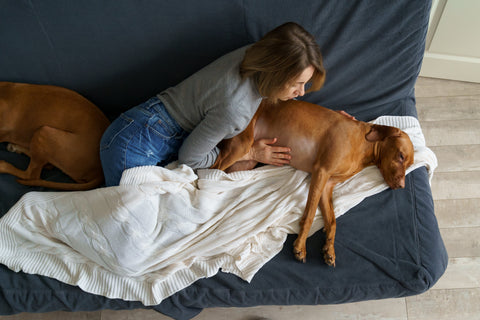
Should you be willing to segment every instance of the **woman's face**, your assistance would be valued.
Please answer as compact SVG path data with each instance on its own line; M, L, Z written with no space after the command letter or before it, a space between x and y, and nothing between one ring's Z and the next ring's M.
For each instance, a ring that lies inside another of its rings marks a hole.
M278 99L284 101L292 99L305 94L305 86L308 81L312 78L314 71L314 66L309 66L303 70L300 74L285 86L285 89L279 92Z

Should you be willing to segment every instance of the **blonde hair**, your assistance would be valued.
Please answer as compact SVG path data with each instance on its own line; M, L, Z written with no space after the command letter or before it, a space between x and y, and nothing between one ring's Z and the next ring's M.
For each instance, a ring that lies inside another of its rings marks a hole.
M314 72L310 82L311 86L306 92L317 91L323 86L325 79L325 70L323 66L320 49L313 36L297 23L289 22L279 26L266 34L266 35L247 49L245 56L240 66L240 75L244 78L251 78L256 86L260 94L274 102L278 101L277 94L281 92L288 84L301 74L303 70L310 66L314 66Z

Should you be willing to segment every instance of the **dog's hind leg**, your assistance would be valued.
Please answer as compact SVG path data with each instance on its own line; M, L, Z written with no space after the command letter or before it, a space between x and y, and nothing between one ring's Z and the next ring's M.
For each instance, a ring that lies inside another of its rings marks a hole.
M96 177L103 177L103 173L100 165L100 159L98 147L99 141L88 141L83 137L74 133L54 128L47 126L43 126L35 132L30 147L31 160L35 159L36 162L44 165L48 163L58 168L63 172L68 174L72 179L78 183L84 183L92 180ZM72 157L72 151L75 151L75 157Z
M70 153L73 147L81 145L78 136L69 132L47 126L42 126L33 133L28 150L28 154L30 158L30 163L25 171L19 169L8 163L4 162L0 163L0 172L11 174L19 178L18 182L23 184L34 185L38 184L34 182L41 179L42 169L47 165L52 165L58 168L64 172L69 172L71 178L75 180L80 175L85 173L79 173L75 171L79 163L74 163ZM93 154L86 152L81 152L75 161L82 161L83 167L88 167L84 165L95 160L92 159L82 159L82 155Z
M17 177L21 180L35 180L40 179L41 173L43 168L48 162L47 158L42 155L50 151L45 147L44 143L44 138L42 133L44 126L35 132L32 136L30 143L30 148L21 147L18 149L16 145L10 146L9 150L14 152L18 152L27 154L30 158L29 164L26 170L22 170L17 168L11 164L4 161L0 161L0 173L5 173L13 175Z

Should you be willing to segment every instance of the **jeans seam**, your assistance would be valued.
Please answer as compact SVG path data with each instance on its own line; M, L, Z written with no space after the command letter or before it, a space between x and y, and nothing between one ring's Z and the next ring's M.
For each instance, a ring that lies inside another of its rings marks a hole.
M123 114L121 114L120 117L121 117L126 121L129 123L126 126L122 127L122 129L118 131L109 139L108 143L104 144L105 145L100 145L100 149L101 151L110 148L111 145L117 136L121 133L126 129L132 125L135 121L135 120Z

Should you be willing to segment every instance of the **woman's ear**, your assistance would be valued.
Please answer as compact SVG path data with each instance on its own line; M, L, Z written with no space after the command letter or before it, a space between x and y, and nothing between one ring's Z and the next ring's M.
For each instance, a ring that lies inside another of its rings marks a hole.
M370 142L374 142L383 140L388 137L391 136L398 136L402 135L400 129L393 127L373 124L371 127L370 131L365 135L366 140Z

